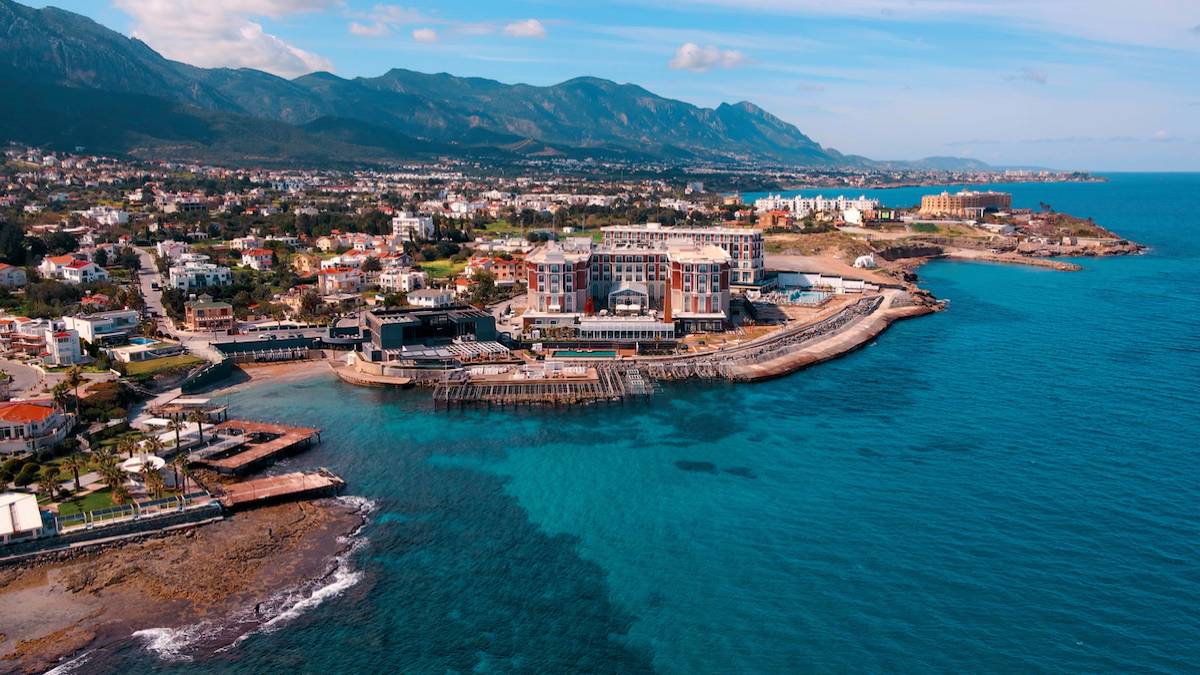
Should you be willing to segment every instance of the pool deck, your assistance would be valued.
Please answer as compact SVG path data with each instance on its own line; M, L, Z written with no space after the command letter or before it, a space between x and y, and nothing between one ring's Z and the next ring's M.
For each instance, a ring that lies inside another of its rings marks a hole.
M341 478L330 472L322 469L314 472L298 472L255 479L221 486L219 500L225 508L232 510L268 503L326 495L336 494L345 484Z
M219 438L243 438L256 433L268 433L278 437L262 443L252 443L245 439L240 445L242 449L229 456L218 459L199 459L194 464L225 474L235 474L244 472L289 452L310 446L314 439L320 443L320 430L314 428L294 427L276 424L235 419L226 421L212 427L209 431Z

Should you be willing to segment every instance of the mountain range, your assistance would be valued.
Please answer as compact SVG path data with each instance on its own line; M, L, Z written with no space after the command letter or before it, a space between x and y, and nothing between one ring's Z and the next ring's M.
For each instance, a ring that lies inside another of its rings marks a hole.
M738 161L820 167L874 165L870 160L823 147L791 125L747 101L708 108L662 97L640 87L586 76L544 87L393 69L379 77L347 79L322 71L290 80L252 69L201 68L164 58L144 43L111 30L81 15L55 8L34 9L9 0L0 0L0 83L8 93L0 102L0 139L56 147L86 146L90 151L208 161L366 163L435 156L558 157L684 161ZM980 163L952 158L930 158L940 168L980 168Z

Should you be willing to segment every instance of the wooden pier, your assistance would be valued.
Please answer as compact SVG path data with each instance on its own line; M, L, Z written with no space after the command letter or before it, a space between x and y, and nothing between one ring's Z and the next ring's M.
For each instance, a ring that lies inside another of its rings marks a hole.
M509 377L472 378L463 373L455 373L438 384L433 395L435 404L448 406L459 405L488 405L511 406L536 405L573 405L604 401L615 401L636 396L646 396L654 393L654 385L636 366L621 364L597 364L588 367L585 375L573 377L549 377L541 379L516 379Z
M217 490L219 502L227 509L233 510L297 499L334 495L344 487L343 479L324 469L311 472L298 472L260 478L236 483L221 485Z
M240 474L274 460L281 456L307 448L320 441L320 429L295 427L269 423L240 420L227 420L207 430L213 435L214 443L193 453L195 465L224 474Z

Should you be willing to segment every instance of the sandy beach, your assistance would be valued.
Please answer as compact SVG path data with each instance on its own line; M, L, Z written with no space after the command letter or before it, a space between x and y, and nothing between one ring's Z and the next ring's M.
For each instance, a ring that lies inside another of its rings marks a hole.
M265 363L254 363L238 364L233 376L230 380L207 392L206 396L228 393L266 382L297 381L332 373L329 360L324 359Z
M295 613L296 604L331 584L344 584L349 573L344 555L355 542L351 536L365 523L365 509L349 497L278 505L237 514L218 523L82 554L68 559L0 569L0 605L5 608L0 620L0 672L40 672L83 653L91 668L104 661L106 650L135 639L164 656L207 652L229 644L247 633Z

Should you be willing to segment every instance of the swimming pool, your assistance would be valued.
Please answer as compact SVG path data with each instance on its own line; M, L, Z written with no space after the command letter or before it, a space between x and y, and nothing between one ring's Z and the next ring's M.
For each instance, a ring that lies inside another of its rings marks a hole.
M136 345L146 345L155 344L157 341L153 339L144 337L133 337L129 339L129 343Z
M610 359L618 357L616 350L555 350L552 354L554 358L569 358L592 359Z
M792 303L802 305L820 305L827 301L831 296L829 293L817 291L798 291L790 292L788 300Z

